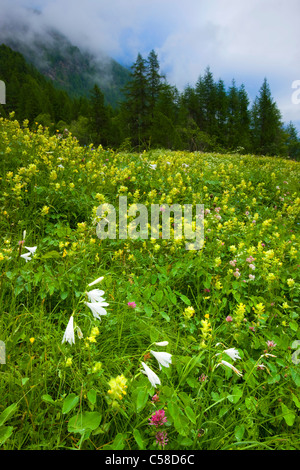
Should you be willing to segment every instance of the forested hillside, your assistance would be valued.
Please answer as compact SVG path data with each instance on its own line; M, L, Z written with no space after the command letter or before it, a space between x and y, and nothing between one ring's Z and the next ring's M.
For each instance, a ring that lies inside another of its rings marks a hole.
M238 87L233 77L230 87L226 88L223 79L216 80L208 66L203 75L199 77L194 87L189 84L182 93L174 86L169 84L161 72L157 55L153 49L145 60L140 53L131 68L127 81L118 63L112 64L120 81L115 81L111 88L119 88L119 99L112 107L98 81L96 74L91 74L88 62L85 70L74 66L70 68L70 57L81 57L78 48L69 49L66 63L61 52L51 59L52 68L47 77L42 74L19 53L15 51L3 44L0 48L0 79L6 83L7 91L7 104L0 109L3 116L14 110L18 120L28 119L31 125L41 124L49 128L50 132L62 132L66 129L74 135L82 145L94 144L116 149L139 150L154 148L167 148L177 150L231 152L250 153L264 155L278 155L295 159L300 159L300 141L293 123L283 123L280 111L273 97L266 77L252 105L244 85ZM91 87L88 91L84 88L80 97L78 93L83 82ZM86 73L95 78L95 82L83 80ZM73 93L66 92L73 89Z

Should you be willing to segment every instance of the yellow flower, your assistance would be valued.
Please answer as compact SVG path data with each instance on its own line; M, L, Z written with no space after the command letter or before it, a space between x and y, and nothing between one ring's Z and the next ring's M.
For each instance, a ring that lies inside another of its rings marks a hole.
M99 372L102 368L102 363L100 362L96 362L93 367L92 370L93 373L95 373Z
M72 365L72 359L70 356L66 361L66 366L69 367Z
M193 317L195 313L195 311L193 307L190 306L188 307L184 310L183 314L185 318L189 319Z
M47 206L43 206L41 213L42 216L47 215L49 212L49 207Z
M32 345L35 340L34 336L33 338L32 336L29 340Z
M93 327L91 331L91 335L94 336L100 335L99 334L99 328L97 327Z
M126 393L125 389L128 388L126 384L127 380L123 374L122 374L113 379L111 379L108 383L110 387L111 388L107 391L113 400L117 399L117 398L121 400Z
M287 283L289 287L293 287L295 283L294 279L290 278L287 280Z

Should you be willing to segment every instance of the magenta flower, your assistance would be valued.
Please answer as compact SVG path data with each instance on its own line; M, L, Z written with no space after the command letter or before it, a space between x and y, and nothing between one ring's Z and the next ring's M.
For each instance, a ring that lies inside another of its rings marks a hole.
M229 314L226 318L227 323L228 322L232 322L233 320L231 316Z
M159 396L160 395L157 394L153 395L152 400L153 403L157 403L159 400Z
M158 426L162 426L167 421L167 417L165 416L165 412L162 408L161 410L157 410L149 419L149 424L151 425Z
M200 377L197 379L201 382L205 382L208 377L208 376L203 373L202 373Z
M134 302L128 302L128 306L131 308L136 308L136 303Z
M163 431L165 432L157 432L155 438L156 436L156 442L157 444L163 446L161 447L165 447L168 441L167 436L167 432Z

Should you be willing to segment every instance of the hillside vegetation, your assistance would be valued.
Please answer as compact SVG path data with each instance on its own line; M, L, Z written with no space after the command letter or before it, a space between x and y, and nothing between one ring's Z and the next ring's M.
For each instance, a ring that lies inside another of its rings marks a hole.
M300 395L299 346L299 163L288 159L251 155L155 150L140 153L120 152L91 145L82 147L70 132L50 134L41 126L30 128L27 121L16 121L12 112L9 119L0 118L0 293L1 297L0 330L0 446L4 449L73 449L126 450L163 448L168 450L225 449L300 449L299 424ZM175 240L173 227L170 238L120 238L110 239L99 239L96 232L99 204L110 203L118 211L120 196L127 196L128 207L140 203L150 211L152 204L159 204L162 212L172 204L204 204L204 247L199 250L187 250L185 237Z

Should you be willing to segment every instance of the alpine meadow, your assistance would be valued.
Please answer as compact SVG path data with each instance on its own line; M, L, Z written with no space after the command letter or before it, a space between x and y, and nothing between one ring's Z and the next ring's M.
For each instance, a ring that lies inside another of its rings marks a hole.
M97 81L81 95L69 91L84 89L80 50L65 45L65 65L76 61L76 73L66 65L62 70L70 75L66 83L60 74L53 81L9 45L0 44L0 76L6 95L0 105L0 442L1 450L83 450L118 451L178 451L223 450L300 450L300 336L299 317L300 141L293 123L284 125L266 78L251 106L244 84L238 87L233 79L228 89L221 79L216 82L209 66L194 86L188 85L182 93L169 84L161 72L157 54L153 49L145 60L140 53L130 71L114 64L114 80L103 92ZM50 49L45 52L54 63L64 63L58 53ZM89 74L89 85L95 65L87 57Z

